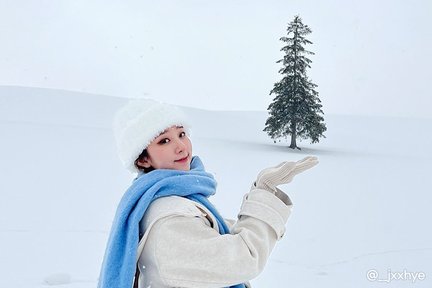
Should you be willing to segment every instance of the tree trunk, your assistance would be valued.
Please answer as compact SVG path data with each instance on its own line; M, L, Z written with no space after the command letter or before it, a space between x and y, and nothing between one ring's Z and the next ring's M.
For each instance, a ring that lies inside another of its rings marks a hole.
M296 142L296 123L294 122L292 123L290 128L292 132L291 137L291 143L289 147L289 148L294 149L296 148L300 150L301 149L297 147Z

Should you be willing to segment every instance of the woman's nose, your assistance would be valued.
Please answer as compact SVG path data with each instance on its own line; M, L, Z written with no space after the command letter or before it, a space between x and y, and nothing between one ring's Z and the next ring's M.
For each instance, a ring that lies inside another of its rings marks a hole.
M186 149L186 145L185 144L181 139L177 139L176 142L176 153L180 153L184 151Z

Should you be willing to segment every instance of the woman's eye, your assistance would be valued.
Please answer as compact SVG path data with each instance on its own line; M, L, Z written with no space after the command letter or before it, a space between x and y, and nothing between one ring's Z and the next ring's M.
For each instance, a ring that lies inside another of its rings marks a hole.
M180 135L181 138L186 136L186 133L185 132L181 132Z
M169 139L167 138L165 138L161 140L157 143L161 144L165 144L169 142Z

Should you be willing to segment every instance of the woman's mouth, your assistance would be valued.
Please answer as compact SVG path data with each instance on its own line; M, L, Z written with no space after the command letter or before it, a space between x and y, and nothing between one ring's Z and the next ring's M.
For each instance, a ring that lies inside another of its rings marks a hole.
M185 157L178 160L175 160L175 162L178 162L183 163L187 161L189 156L189 155Z

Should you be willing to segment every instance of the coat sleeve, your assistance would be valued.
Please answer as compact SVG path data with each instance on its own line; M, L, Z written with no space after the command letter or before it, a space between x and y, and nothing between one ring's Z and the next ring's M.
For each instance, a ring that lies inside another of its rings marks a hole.
M262 271L277 240L283 236L286 222L290 214L292 204L281 198L262 189L252 189L250 193L245 195L237 220L231 228L231 234L220 235L216 230L208 226L202 218L182 216L162 219L155 224L150 234L146 245L150 245L160 277L163 283L170 287L199 287L204 288L223 287L246 282L254 278Z
M236 220L227 218L224 218L225 224L226 222L228 229L229 227L229 231L231 231L233 226L236 222Z

